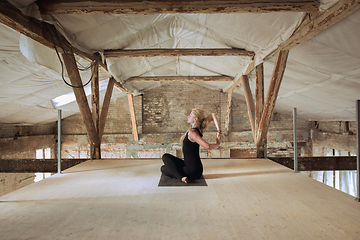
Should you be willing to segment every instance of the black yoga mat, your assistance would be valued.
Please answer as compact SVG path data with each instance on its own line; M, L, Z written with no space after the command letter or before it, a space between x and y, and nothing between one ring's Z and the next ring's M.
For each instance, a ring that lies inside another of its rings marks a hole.
M202 175L201 178L196 180L192 180L187 183L187 184L178 179L172 178L167 176L162 173L158 186L160 187L173 186L207 186L207 184Z

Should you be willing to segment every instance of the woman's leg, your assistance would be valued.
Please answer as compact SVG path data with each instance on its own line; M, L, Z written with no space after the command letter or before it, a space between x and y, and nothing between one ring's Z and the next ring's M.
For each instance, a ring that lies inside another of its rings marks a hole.
M164 164L161 168L161 172L170 177L176 178L178 179L182 179L185 175L183 171L183 167L185 166L184 161L170 154L167 154L167 153L162 156L162 159L165 165Z

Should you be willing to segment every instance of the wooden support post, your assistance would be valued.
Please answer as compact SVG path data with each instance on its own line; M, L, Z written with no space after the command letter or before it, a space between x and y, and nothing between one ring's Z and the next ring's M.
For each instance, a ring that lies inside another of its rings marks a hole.
M132 126L134 138L135 141L138 141L139 140L138 135L136 122L134 106L133 101L133 96L131 94L127 94L128 98L130 114L131 116Z
M258 146L262 144L262 142L266 142L267 133L269 128L271 119L275 105L278 94L285 70L286 66L287 59L289 51L283 50L278 52L273 72L272 76L268 90L266 100L264 107L257 134L256 145Z
M264 104L264 81L263 66L263 62L255 67L255 134L254 138L256 142L256 140L258 136L257 135L259 128L261 118L263 110ZM264 158L265 156L265 148L264 148L266 140L258 143L257 148L257 158Z
M227 97L228 95L227 106L227 110L225 120L225 128L224 135L227 136L229 135L230 125L231 114L232 102L232 98L233 92L231 91L232 92L228 92Z
M104 129L105 125L109 107L110 106L110 102L114 86L115 80L112 76L109 80L103 103L101 111L99 126L99 137L101 141L102 135L103 137Z
M63 54L63 60L65 64L72 86L74 86L73 89L79 108L82 118L86 128L87 134L89 138L91 144L100 145L99 137L96 130L92 119L92 115L90 109L85 92L82 86L82 82L74 55L72 51L68 52L70 53Z
M254 115L255 107L253 98L249 83L249 80L247 76L245 75L244 74L241 78L244 91L245 98L246 100L249 118L254 140L255 142L255 120Z
M100 56L97 54L95 54L95 59L92 63L91 70L91 92L92 112L92 117L97 134L99 135L99 114L100 110L99 99L99 66ZM92 159L99 159L101 158L100 149L101 141L99 137L99 141L100 140L98 145L91 145L92 151L92 155L93 153Z

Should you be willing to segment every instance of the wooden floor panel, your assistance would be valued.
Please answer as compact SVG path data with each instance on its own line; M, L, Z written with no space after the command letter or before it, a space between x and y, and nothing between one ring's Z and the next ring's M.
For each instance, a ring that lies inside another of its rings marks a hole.
M158 239L343 239L360 239L360 204L351 196L327 186L299 173L295 174L291 170L269 160L219 159L204 159L204 176L209 186L189 187L159 187L161 160L101 160L87 161L64 172L0 197L0 239Z

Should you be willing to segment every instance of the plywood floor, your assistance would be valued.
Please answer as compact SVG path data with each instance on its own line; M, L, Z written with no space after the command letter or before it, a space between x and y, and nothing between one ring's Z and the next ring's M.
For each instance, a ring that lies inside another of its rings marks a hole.
M351 196L334 189L268 160L204 159L204 176L209 186L189 187L158 187L160 172L161 160L106 160L88 161L52 177L0 197L0 239L157 239L324 239L360 239L360 204Z

